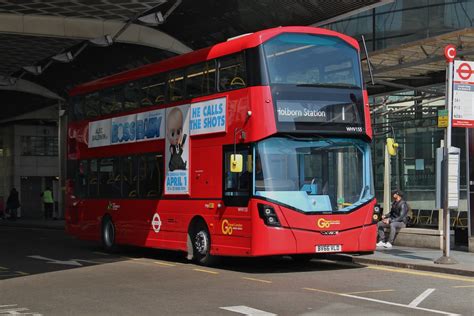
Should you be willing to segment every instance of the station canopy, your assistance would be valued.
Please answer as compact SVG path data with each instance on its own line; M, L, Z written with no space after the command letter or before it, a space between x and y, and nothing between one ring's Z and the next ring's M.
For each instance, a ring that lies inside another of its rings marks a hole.
M235 36L277 26L298 25L319 25L384 4L394 0L375 0L361 1L343 0L337 1L315 0L302 1L276 0L158 0L152 1L142 0L53 0L49 1L35 0L0 0L0 123L18 115L36 110L66 98L68 90L78 84L205 47Z

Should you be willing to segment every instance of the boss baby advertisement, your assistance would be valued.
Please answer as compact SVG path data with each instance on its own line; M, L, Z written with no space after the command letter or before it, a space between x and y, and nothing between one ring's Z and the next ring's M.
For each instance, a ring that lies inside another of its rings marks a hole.
M194 103L191 106L190 131L191 135L197 135L214 133L221 132L225 132L226 128L226 98L220 98L218 99L210 100L202 102Z
M165 148L166 152L165 156L166 170L165 194L189 194L189 144L190 140L189 135L189 105L183 105L178 107L168 108L166 110L166 135Z

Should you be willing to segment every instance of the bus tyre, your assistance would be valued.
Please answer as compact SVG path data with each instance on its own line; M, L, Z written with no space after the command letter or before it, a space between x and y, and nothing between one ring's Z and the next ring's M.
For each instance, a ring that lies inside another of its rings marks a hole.
M193 250L193 260L197 263L201 265L207 266L211 265L215 263L215 257L210 255L211 243L210 235L208 229L204 223L198 223L193 230L193 232L191 235L191 239Z
M109 217L105 217L102 224L102 243L104 250L108 252L112 252L116 251L117 247L115 243L115 226L113 223L112 219Z

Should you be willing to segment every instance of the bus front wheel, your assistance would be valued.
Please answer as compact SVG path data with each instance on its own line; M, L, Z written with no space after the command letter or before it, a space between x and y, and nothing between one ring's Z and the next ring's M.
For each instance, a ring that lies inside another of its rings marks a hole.
M205 224L201 223L198 223L193 230L192 236L191 238L193 250L193 258L196 263L207 266L211 265L215 263L215 257L210 254L211 245L211 241L209 232Z
M109 217L105 217L102 224L102 244L105 251L109 252L113 252L116 250L115 237L115 227L113 222L111 218Z

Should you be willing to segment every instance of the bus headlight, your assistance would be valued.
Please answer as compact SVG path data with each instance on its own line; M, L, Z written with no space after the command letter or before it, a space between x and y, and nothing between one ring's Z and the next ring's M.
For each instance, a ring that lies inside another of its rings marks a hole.
M381 210L379 205L375 205L373 211L372 223L377 223L379 221L381 214L380 215L381 211Z
M277 227L281 227L278 217L273 207L268 205L260 204L258 204L259 217L264 221L265 225L270 226Z

